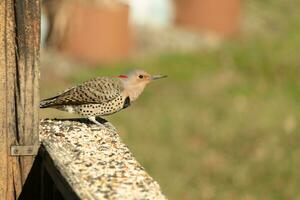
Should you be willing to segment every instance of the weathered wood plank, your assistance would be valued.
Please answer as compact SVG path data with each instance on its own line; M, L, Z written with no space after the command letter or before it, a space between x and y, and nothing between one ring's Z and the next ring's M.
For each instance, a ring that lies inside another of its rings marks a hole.
M89 124L66 120L62 121L58 120L42 120L40 128L40 140L49 154L55 165L64 178L76 193L80 199L88 199L92 200L103 199L147 199L166 200L165 196L163 195L157 182L152 179L142 166L138 163L125 144L121 140L115 128L109 123L105 123L105 128L94 124ZM64 190L58 188L63 194Z
M16 42L18 59L17 60L17 82L16 84L20 92L16 92L17 102L17 106L20 111L18 114L18 124L19 140L20 144L34 144L38 139L38 119L37 110L39 102L38 91L38 80L39 74L38 70L40 42L40 3L36 0L19 0L15 6L16 18ZM31 167L33 157L27 157L21 157L21 162L24 173L22 173L22 182L24 182Z
M38 93L39 62L40 24L40 0L2 0L0 4L0 89L1 93L0 98L0 158L1 162L0 169L0 199L16 199L21 190L23 184L32 165L33 156L21 157L14 157L10 156L10 145L31 145L37 143L38 139L38 104L39 100Z
M15 113L14 106L12 106L12 98L14 98L9 90L14 90L12 83L15 75L14 73L15 65L15 56L14 39L15 35L14 26L14 22L13 1L1 1L0 10L1 18L0 24L1 36L0 45L1 81L1 91L2 93L0 103L1 101L1 116L0 121L1 125L0 146L0 159L4 162L0 167L1 169L0 190L3 199L15 199L14 191L18 192L21 190L19 181L14 183L14 176L21 178L17 173L13 174L13 170L16 169L15 164L15 158L8 157L8 147L13 143L12 139L11 134L15 134L15 130L14 115Z

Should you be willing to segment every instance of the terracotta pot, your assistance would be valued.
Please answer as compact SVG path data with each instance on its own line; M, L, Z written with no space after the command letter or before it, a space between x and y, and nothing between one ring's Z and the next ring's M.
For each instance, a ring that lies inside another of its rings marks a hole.
M130 33L128 20L129 16L129 7L123 4L116 4L108 6L97 5L79 2L67 1L68 3L64 5L64 12L68 12L68 16L59 21L66 21L63 33L63 37L60 38L57 45L61 51L71 56L90 63L106 62L125 58L128 56L130 47Z
M176 9L176 14L175 23L180 26L186 27L191 29L202 33L208 32L212 32L226 37L231 36L237 33L239 28L240 12L240 0L174 0Z

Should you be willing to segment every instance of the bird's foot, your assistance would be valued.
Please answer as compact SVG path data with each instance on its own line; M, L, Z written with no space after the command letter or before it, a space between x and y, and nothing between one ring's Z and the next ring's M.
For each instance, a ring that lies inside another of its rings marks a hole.
M104 128L106 128L103 124L97 121L95 116L91 117L88 117L89 120L95 124L100 126Z

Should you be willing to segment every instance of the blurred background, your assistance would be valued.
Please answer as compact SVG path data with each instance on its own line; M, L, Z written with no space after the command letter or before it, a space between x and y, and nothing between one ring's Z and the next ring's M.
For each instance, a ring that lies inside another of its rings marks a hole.
M104 0L43 0L42 33L41 78L40 86L41 98L49 97L71 86L97 76L113 76L125 73L134 68L144 69L150 73L168 74L168 78L151 84L133 106L106 119L116 126L122 139L129 147L137 159L160 184L163 192L170 199L219 199L226 200L241 199L245 200L264 199L300 199L300 145L299 121L300 117L300 4L298 0L136 0L129 1ZM41 110L41 118L68 118L77 116L55 110Z

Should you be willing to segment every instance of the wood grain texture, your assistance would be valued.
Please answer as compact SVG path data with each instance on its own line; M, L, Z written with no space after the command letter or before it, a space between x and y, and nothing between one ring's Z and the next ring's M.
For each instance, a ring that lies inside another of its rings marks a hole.
M39 63L40 35L40 0L2 0L0 3L0 93L1 91L0 100L0 158L1 162L0 169L0 199L16 199L21 192L22 186L32 165L33 160L33 156L10 157L10 145L30 145L38 143L38 104L39 100L38 89L39 70L38 67Z
M145 170L142 165L138 162L125 144L121 140L115 127L110 122L105 122L100 126L92 123L84 122L84 119L75 119L53 120L46 119L41 121L40 126L40 141L52 160L55 167L73 190L80 199L98 200L103 199L122 199L130 200L137 199L166 200L166 198L162 193L159 185ZM70 194L62 183L55 175L51 174L51 169L47 163L47 157L44 156L44 162L48 171L54 182L65 198ZM75 197L70 199L77 199Z

